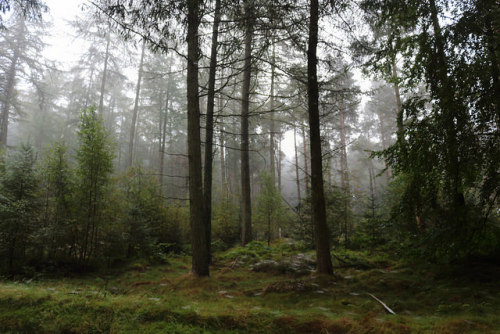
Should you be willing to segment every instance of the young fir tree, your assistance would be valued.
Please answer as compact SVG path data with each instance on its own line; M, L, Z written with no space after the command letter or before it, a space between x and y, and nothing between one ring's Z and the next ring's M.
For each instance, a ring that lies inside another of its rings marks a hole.
M56 142L50 149L46 158L44 172L46 188L45 220L46 228L46 247L48 247L48 255L49 259L59 259L75 257L75 247L73 234L74 220L74 194L75 188L73 170L70 168L67 157L67 147L63 144Z
M80 141L80 146L77 152L78 199L80 204L80 208L79 217L80 221L79 228L79 259L83 264L88 263L91 258L96 255L96 248L98 244L100 232L103 224L102 212L106 202L106 190L113 168L112 160L114 156L108 134L105 128L101 117L96 111L94 106L82 112L80 120L80 128L78 134Z

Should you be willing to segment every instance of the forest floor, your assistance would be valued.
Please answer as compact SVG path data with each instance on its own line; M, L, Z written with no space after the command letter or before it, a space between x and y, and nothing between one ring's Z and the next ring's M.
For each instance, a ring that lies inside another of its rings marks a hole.
M0 333L263 333L500 333L500 267L475 263L458 266L411 266L379 254L365 252L335 251L335 264L338 268L334 277L319 276L312 273L314 254L298 249L288 244L275 245L270 248L261 243L253 243L245 248L236 248L215 255L210 278L197 278L190 274L190 258L186 256L169 256L167 264L151 265L140 262L132 263L108 275L96 274L70 278L41 278L34 280L0 281ZM396 315L390 314L374 297L385 303Z

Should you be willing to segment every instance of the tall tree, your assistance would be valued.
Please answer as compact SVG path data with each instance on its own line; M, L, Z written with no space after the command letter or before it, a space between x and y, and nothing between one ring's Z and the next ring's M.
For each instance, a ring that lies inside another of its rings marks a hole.
M206 122L205 135L206 133L205 142L204 181L204 193L205 215L204 217L205 221L207 244L207 251L210 256L211 250L211 225L212 193L213 163L213 148L214 126L215 91L215 87L217 68L217 54L218 42L219 26L221 15L221 0L216 0L215 3L214 20L212 30L212 39L208 85L207 105Z
M270 101L270 127L269 125L270 139L269 145L270 153L270 173L273 184L276 184L275 175L276 168L275 163L275 110L275 86L276 66L275 64L276 60L275 51L276 45L274 37L272 39L272 47L271 70L271 78Z
M339 99L340 99L339 103L340 143L341 147L340 156L340 165L341 183L342 189L344 193L344 205L343 230L346 244L349 244L350 222L349 211L350 213L351 202L350 204L351 193L349 177L349 171L347 159L347 149L346 132L345 117L346 109L344 97L344 93L341 93Z
M106 86L106 81L108 73L108 65L110 49L111 40L111 36L110 25L108 21L108 30L106 34L106 45L104 63L103 73L102 75L100 93L99 105L98 109L100 114L103 115L104 99L105 90Z
M188 145L189 167L189 189L190 211L191 238L192 252L192 272L199 276L208 276L210 257L208 251L207 231L204 218L204 203L202 173L201 147L200 128L200 110L198 84L198 61L200 53L199 46L199 36L198 31L201 18L201 0L187 0L187 33L186 38L188 46L187 63L187 92L188 124Z
M23 18L18 18L16 27L14 46L7 73L5 82L2 88L3 94L1 102L0 123L0 146L7 146L7 139L9 119L9 115L13 97L16 77L19 59L26 45L23 41L25 33L26 26Z
M160 157L159 162L160 186L161 191L163 192L164 180L165 157L166 141L167 131L167 127L169 112L169 107L171 103L170 72L171 68L169 63L168 70L167 85L165 95L165 101L163 104L164 111L162 111L162 107L160 104L160 135L159 139L160 143L159 150Z
M312 200L311 204L315 231L316 252L317 260L317 269L318 273L327 274L333 274L329 243L329 235L328 226L326 220L326 213L324 192L322 156L319 111L319 94L317 74L317 53L318 35L319 5L318 0L310 0L309 37L308 41L307 60L308 105L311 163L311 190Z
M243 78L241 98L242 98L241 109L241 195L242 193L241 206L242 244L245 245L252 240L252 217L250 175L249 148L249 117L250 95L250 88L252 68L252 45L254 29L253 4L253 0L247 0L243 3L244 9L244 17L245 43Z
M300 180L299 171L299 159L298 155L297 138L297 133L296 126L293 127L294 139L294 143L295 163L295 172L296 180L297 194L297 198L298 206L297 204L299 214L300 214L301 198Z
M139 65L138 72L138 76L136 85L134 106L133 108L131 124L130 128L129 141L127 161L127 168L131 168L133 161L134 146L134 142L136 131L136 125L138 113L140 96L141 84L143 72L144 56L145 52L146 44L145 40L143 40Z

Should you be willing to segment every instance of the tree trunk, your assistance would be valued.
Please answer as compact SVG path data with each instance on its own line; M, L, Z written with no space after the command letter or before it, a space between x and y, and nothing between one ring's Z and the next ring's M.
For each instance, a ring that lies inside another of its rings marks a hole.
M397 141L401 148L403 156L406 156L406 144L404 136L404 111L402 105L400 92L399 81L397 70L396 55L393 55L391 61L393 86L394 90L395 97L396 109Z
M275 121L274 117L275 99L274 94L275 72L275 47L274 36L272 39L272 49L271 72L271 79L270 102L270 146L269 144L270 150L270 170L271 180L274 187L276 185L275 172L276 167L275 164Z
M452 203L454 213L457 214L457 218L462 220L464 216L465 202L464 195L462 190L460 173L461 165L459 157L457 134L457 127L460 127L460 117L458 116L464 112L463 107L456 99L454 95L455 90L452 81L448 76L448 65L444 49L444 43L441 28L439 24L438 12L435 0L429 0L430 12L434 35L434 43L436 55L436 74L437 83L434 79L434 89L437 93L439 98L439 105L442 111L442 122L445 138L447 171L448 175L446 187L450 202Z
M220 135L219 139L220 143L220 158L221 180L221 188L223 192L227 195L229 191L228 187L228 183L227 179L225 155L226 155L225 145L224 128L223 124L221 124L220 127ZM221 113L223 108L222 107L222 99L220 95L219 96L218 100L219 106L219 112Z
M271 236L271 220L270 213L267 213L267 243L268 247L270 246Z
M300 183L299 168L298 151L296 137L296 128L294 125L294 140L295 160L295 169L296 177L297 195L298 203L297 207L300 216L301 196Z
M382 146L382 149L385 151L387 148L387 143L385 135L385 126L383 116L380 112L377 112L378 120L379 118L380 128L380 134ZM385 173L388 180L390 177L390 172L389 167L386 160L384 160L385 169Z
M302 129L303 145L303 153L304 165L305 183L306 201L310 201L311 197L310 190L310 181L309 183L310 177L309 167L308 164L309 156L307 148L307 138L304 124L301 128Z
M282 184L282 163L281 165L282 157L281 149L282 141L282 136L281 132L279 132L278 141L278 148L277 161L277 165L278 185L278 191L281 192Z
M192 272L198 276L209 276L209 265L210 257L207 251L206 229L204 225L204 202L202 176L201 144L200 127L200 112L198 84L198 62L200 53L199 46L199 37L198 32L200 21L200 0L187 0L187 7L188 11L187 18L187 42L188 46L187 65L187 100L188 122L188 147L189 169L189 176L188 180L189 186L190 220L191 234L192 258Z
M168 83L167 88L165 106L165 110L163 114L162 121L160 125L161 127L161 142L159 152L160 156L159 157L159 165L160 183L160 187L163 194L164 182L164 176L165 160L166 138L168 115L169 111L170 97L170 88Z
M371 218L374 219L375 217L375 195L376 191L375 176L374 168L372 163L370 159L369 164L368 172L369 170L370 192L371 212Z
M205 153L204 176L204 193L205 216L204 215L205 222L207 245L207 251L210 257L211 251L211 237L212 191L213 163L213 144L214 122L215 92L215 87L217 59L218 38L221 6L221 0L216 0L215 5L214 19L212 35L212 40L210 64L208 84L207 107L205 134Z
M394 91L395 95L396 109L397 131L398 138L402 140L402 138L404 131L404 118L399 86L397 70L396 63L396 59L394 55L392 58L392 74L394 83L393 84Z
M347 245L349 243L350 221L349 223L350 209L350 185L347 158L345 123L345 107L344 98L342 94L340 97L340 106L339 110L340 114L340 126L341 152L340 156L341 164L341 186L345 196L344 201L344 236Z
M221 188L223 192L228 190L227 189L227 181L226 170L225 155L225 151L224 144L225 146L224 133L224 129L222 125L221 125L219 141L220 149L220 159L221 179Z
M99 113L103 118L103 105L105 89L107 76L107 70L109 57L110 39L110 26L108 23L108 31L106 37L106 47L104 63L103 75L101 83L100 94L99 108L98 109Z
M311 167L311 171L312 213L315 229L316 254L317 258L317 273L333 275L333 270L330 253L329 240L329 233L326 218L326 213L323 183L322 156L320 130L319 103L319 93L317 75L317 55L318 33L319 7L318 0L310 0L310 11L309 34L307 56L308 88L308 106L310 133Z
M171 78L170 71L171 73L171 68L172 58L170 57L167 68L168 72L167 81L166 93L165 109L163 115L160 110L160 118L161 122L160 127L160 137L159 160L160 187L162 195L164 192L163 190L164 186L164 179L165 157L166 139L168 118L169 112L169 104L171 104L170 93L171 86L170 82Z
M1 112L0 127L0 148L7 146L7 141L9 118L9 114L15 86L15 82L17 71L17 67L21 51L21 47L20 43L16 43L16 46L14 50L9 68L7 73L7 77L6 84L4 90ZM19 31L17 35L19 41L24 37L25 25L23 19L21 18Z
M145 40L143 40L141 55L139 66L138 74L138 78L136 86L135 99L133 111L130 131L129 138L129 142L127 162L126 168L130 168L132 166L134 149L134 145L136 129L136 124L138 112L138 108L140 96L140 92L142 76L143 72L143 66L145 50Z
M241 203L242 245L245 245L252 240L251 204L250 172L249 169L249 137L248 133L249 125L249 103L251 72L251 57L253 33L253 22L251 10L251 5L250 1L245 1L245 53L242 92L241 121L241 187L242 199Z

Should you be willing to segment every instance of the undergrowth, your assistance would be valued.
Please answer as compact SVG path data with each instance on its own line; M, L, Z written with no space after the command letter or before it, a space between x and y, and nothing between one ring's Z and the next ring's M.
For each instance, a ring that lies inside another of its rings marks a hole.
M470 273L455 267L447 268L404 264L385 255L337 249L334 253L335 277L318 276L311 270L314 266L314 254L302 245L283 242L268 246L264 243L254 242L245 247L238 247L215 255L210 278L196 278L190 274L190 257L169 257L167 264L155 265L139 261L129 264L116 273L81 277L16 281L1 281L0 286L0 332L5 333L259 333L500 333L500 302L499 283L495 280L483 280L480 272ZM371 295L376 296L397 314L392 316Z

